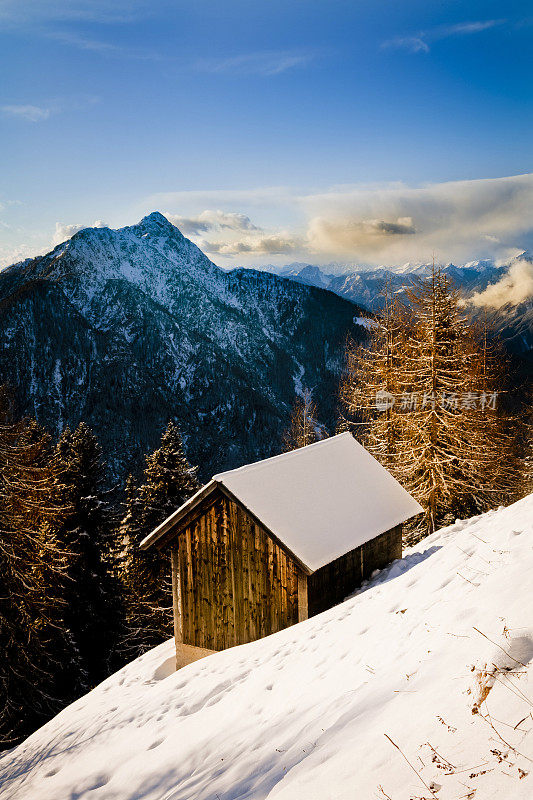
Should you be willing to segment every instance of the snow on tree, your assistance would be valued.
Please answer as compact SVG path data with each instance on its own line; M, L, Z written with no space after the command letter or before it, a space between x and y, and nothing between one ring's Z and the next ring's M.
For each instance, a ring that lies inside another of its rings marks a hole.
M181 436L176 424L170 421L162 437L160 447L147 457L142 484L137 487L131 476L127 485L126 510L120 526L120 536L123 546L121 571L125 595L126 625L127 629L124 648L128 654L140 654L172 635L172 598L169 556L156 550L141 551L138 546L142 539L188 499L198 489L197 468L190 465L186 457Z
M79 694L104 679L111 672L112 658L120 627L120 584L114 574L111 537L114 516L109 501L109 492L105 490L106 468L100 447L91 429L81 422L75 431L65 428L56 446L56 456L65 490L65 499L69 506L69 512L59 531L59 537L70 554L63 586L63 594L66 604L65 619L77 648L80 663L74 694Z
M293 406L290 425L283 437L283 451L285 452L303 447L324 438L324 433L323 429L317 421L317 409L312 397L312 392L308 389L304 389L301 394L296 397Z

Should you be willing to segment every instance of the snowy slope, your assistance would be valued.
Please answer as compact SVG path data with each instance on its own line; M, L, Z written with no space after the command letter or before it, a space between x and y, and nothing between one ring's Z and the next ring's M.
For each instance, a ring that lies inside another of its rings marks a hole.
M245 800L346 800L430 798L453 799L532 798L533 790L533 719L531 715L533 696L533 606L531 602L531 576L533 572L533 494L514 505L441 530L377 576L365 590L330 611L266 639L212 656L172 674L173 642L165 643L131 664L64 711L0 761L0 797L4 800L190 800Z

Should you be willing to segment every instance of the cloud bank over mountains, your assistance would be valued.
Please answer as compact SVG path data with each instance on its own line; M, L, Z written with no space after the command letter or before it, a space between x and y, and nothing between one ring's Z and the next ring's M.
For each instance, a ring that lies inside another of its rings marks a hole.
M524 257L515 261L500 281L487 287L483 292L474 294L469 300L469 304L479 307L499 309L506 305L517 305L533 297L533 263Z
M342 186L321 192L302 194L286 188L237 192L191 193L181 192L152 196L149 207L169 208L207 205L214 201L221 210L204 210L187 218L166 210L166 216L208 252L239 263L260 263L261 257L291 254L299 259L322 263L334 260L351 263L395 265L410 261L429 261L434 253L438 260L464 262L483 257L507 260L533 245L533 221L530 210L533 205L533 174L501 178L450 182L413 187L400 183L382 185ZM260 217L290 220L290 224L260 226Z
M131 209L110 220L113 227L131 223L152 210L160 210L205 252L223 267L284 263L288 260L320 264L339 262L349 266L372 265L397 266L409 261L426 263L434 257L441 262L465 263L482 257L505 263L525 250L533 250L533 173L501 178L451 182L412 186L402 183L337 186L326 190L303 193L288 187L271 187L242 190L179 191L156 194L144 199ZM57 222L52 244L56 245L87 225ZM104 226L100 220L93 226Z
M527 248L532 240L533 226L530 210L533 199L533 174L506 178L442 183L413 188L402 185L381 187L332 193L309 199L308 206L313 213L308 228L308 243L312 251L336 258L346 258L391 265L405 261L428 260L434 251L439 260L463 262L480 257L507 258Z

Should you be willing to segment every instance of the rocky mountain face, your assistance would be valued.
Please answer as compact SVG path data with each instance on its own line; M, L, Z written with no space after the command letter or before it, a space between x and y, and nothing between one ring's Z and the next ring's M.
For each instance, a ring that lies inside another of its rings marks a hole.
M294 263L275 270L281 275L299 283L326 288L375 312L380 312L383 303L382 292L386 282L400 298L405 297L405 292L416 277L430 276L432 264L407 264L394 269L381 268L330 273L310 264ZM533 360L533 297L516 305L508 304L495 309L465 306L465 312L471 319L486 322L495 335L502 339L509 352L528 361ZM442 267L443 271L449 275L467 301L473 294L483 292L488 286L501 280L517 259L504 266L497 266L490 260L481 260L458 266L451 263ZM519 257L520 260L533 260L527 254Z
M155 446L170 417L181 427L190 460L199 464L202 477L277 453L295 395L304 386L312 389L324 424L334 425L337 387L346 335L363 336L365 330L352 321L362 312L355 304L328 291L255 270L222 271L161 214L152 213L137 225L114 231L106 228L84 229L43 257L16 264L0 273L0 381L13 388L21 410L34 416L54 433L83 419L95 430L109 461L112 479L121 479L128 470L138 470L143 454Z

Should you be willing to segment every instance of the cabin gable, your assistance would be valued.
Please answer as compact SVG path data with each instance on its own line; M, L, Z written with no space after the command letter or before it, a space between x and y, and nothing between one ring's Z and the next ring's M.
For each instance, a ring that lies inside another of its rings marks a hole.
M298 621L298 575L301 570L280 545L274 541L266 530L239 505L222 492L214 491L200 512L182 521L185 526L174 530L171 541L174 581L174 618L176 638L183 644L211 650L220 650L257 639L287 627Z

